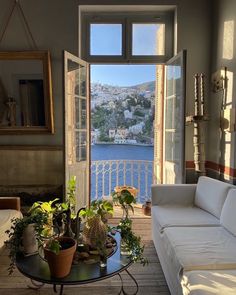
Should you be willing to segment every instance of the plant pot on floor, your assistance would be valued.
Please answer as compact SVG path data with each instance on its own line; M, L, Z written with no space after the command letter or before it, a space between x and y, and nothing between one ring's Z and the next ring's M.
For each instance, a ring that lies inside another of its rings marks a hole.
M60 249L58 253L57 254L53 252L48 247L49 242L46 245L44 249L44 254L47 261L49 265L50 272L52 277L58 278L62 278L67 276L70 272L74 254L76 249L76 242L73 238L65 237L59 237L58 240L60 245Z

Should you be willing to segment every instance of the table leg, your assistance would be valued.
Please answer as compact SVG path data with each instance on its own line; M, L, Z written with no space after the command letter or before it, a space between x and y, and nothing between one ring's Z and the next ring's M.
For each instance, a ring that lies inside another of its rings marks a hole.
M64 285L61 285L60 290L60 295L64 294L63 293L63 289Z
M38 282L31 279L31 284L34 286L27 285L28 288L35 290L37 290L43 287L44 285L44 283Z
M126 272L133 281L135 283L136 289L134 293L132 293L132 295L136 295L138 293L139 287L137 282L133 275L131 275L131 274L127 269L125 270ZM122 284L121 287L120 291L118 295L124 294L125 295L130 295L126 292L125 292L124 288L123 281L122 277L120 273L118 273L119 278L120 276L121 284Z
M54 293L57 293L56 283L55 285L54 283L53 288Z
M58 294L62 295L63 293L63 289L64 285L60 285L60 293ZM53 289L54 293L57 293L57 288L55 287L57 287L55 283L53 286Z

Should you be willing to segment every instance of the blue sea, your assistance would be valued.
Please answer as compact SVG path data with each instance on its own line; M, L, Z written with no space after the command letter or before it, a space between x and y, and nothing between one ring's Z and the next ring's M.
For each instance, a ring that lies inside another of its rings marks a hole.
M143 203L146 199L150 198L150 189L152 182L152 172L153 166L151 162L148 166L148 171L145 175L145 168L147 171L147 166L141 163L138 168L138 164L128 164L124 168L124 164L120 163L118 167L119 172L117 174L117 168L116 164L109 166L108 162L104 162L105 164L98 165L96 169L92 164L91 177L91 189L92 199L99 198L110 195L111 192L116 185L132 185L139 188L138 202ZM154 150L153 146L120 145L99 144L91 146L91 161L122 160L134 160L153 161ZM123 171L125 169L125 180ZM141 172L138 172L139 167ZM110 169L112 172L108 173ZM104 172L98 173L103 170Z
M127 145L123 145L119 144L115 145L103 144L99 144L97 145L93 145L91 148L91 159L92 161L99 160L117 160L121 159L126 160L148 160L153 161L154 150L153 146L145 146Z

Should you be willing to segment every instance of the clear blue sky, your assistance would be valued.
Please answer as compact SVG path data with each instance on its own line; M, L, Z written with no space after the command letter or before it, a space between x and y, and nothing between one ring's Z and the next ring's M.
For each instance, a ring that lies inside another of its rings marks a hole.
M155 65L91 65L91 82L99 82L103 84L107 84L121 86L130 86L155 80ZM92 24L91 27L90 42L91 46L90 50L92 55L121 55L122 41L122 28L121 24ZM133 55L144 55L155 54L156 38L156 32L159 26L154 24L141 25L135 24L133 28Z
M91 65L91 83L98 82L105 84L120 86L131 86L155 80L155 65Z

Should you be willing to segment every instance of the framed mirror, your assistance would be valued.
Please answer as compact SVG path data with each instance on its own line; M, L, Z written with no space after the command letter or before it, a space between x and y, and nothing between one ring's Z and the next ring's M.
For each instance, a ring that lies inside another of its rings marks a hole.
M27 133L31 134L36 133L54 133L53 105L52 92L51 72L50 55L48 51L27 51L17 52L0 52L0 134L23 134Z

